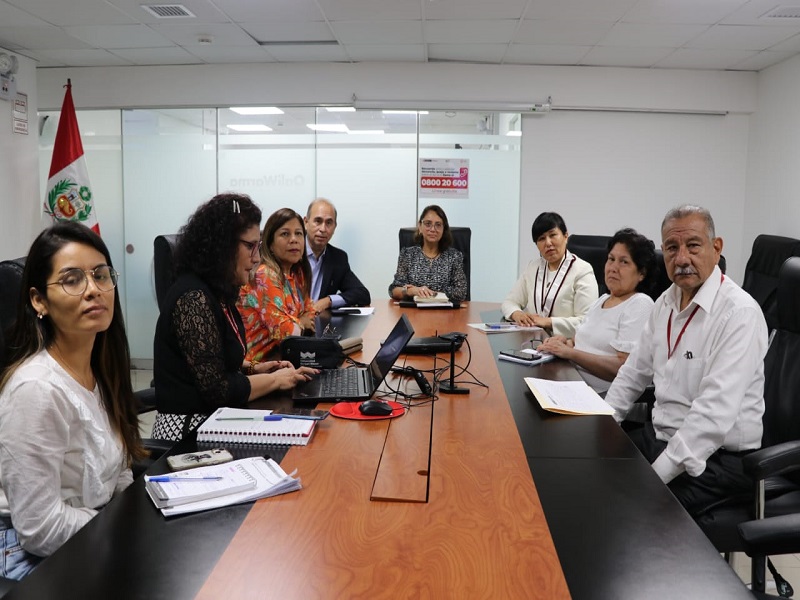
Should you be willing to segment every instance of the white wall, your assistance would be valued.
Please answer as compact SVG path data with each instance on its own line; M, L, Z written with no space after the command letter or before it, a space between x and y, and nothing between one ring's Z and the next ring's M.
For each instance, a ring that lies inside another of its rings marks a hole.
M38 169L37 81L34 61L11 52L17 56L19 63L19 72L15 75L17 91L28 94L28 135L14 133L12 127L12 116L13 102L0 99L0 206L3 216L0 220L0 260L15 258L26 255L33 238L41 229L41 209L43 201L39 188Z
M765 70L759 74L758 87L759 112L753 116L751 129L748 162L747 202L744 217L744 243L750 248L755 237L761 233L766 233L800 238L800 101L800 57L796 57Z
M556 107L624 108L649 111L728 111L725 117L597 112L554 112L543 116L527 115L524 120L521 193L522 207L516 223L520 238L519 268L534 254L529 232L531 219L544 209L562 211L571 230L577 233L610 233L625 225L633 226L658 241L658 224L667 208L691 200L710 207L718 223L719 234L726 239L725 253L732 276L740 282L746 256L743 244L749 116L757 108L757 74L738 72L575 67L544 67L475 65L362 63L356 64L282 64L40 69L38 73L40 107L56 107L61 103L63 81L70 76L77 108L181 106L220 106L242 104L351 104L354 94L362 100L418 101L420 109L441 101L488 103L542 102L550 95ZM507 290L498 290L499 301Z

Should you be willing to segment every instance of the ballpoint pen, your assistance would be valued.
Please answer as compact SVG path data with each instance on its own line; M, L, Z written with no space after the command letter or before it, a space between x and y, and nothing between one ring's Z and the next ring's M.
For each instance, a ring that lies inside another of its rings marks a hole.
M215 421L281 421L283 416L277 415L266 415L262 417L224 417L216 418Z
M194 477L180 477L164 475L165 476L147 476L145 481L158 482L181 482L216 481L224 479L220 476Z

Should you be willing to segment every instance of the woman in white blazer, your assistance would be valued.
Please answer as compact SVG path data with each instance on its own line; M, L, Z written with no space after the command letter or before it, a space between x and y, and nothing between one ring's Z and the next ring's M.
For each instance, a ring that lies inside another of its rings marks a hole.
M531 261L502 304L501 309L505 318L520 325L541 327L551 334L573 337L576 329L593 303L598 299L598 287L591 265L568 251L567 246L568 232L563 218L555 212L543 212L532 223L532 237L540 253L540 257Z

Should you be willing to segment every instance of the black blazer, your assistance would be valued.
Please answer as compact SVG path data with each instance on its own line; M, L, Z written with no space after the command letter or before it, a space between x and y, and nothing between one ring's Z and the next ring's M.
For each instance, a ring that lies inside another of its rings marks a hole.
M320 288L320 298L336 294L340 294L345 300L347 305L360 305L365 306L371 304L371 296L367 289L353 272L350 267L347 252L328 244L323 260L320 276L322 280Z

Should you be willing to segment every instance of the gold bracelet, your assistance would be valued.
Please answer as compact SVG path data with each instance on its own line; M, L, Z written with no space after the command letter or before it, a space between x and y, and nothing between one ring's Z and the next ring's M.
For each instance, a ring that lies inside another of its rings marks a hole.
M249 376L255 375L256 373L255 369L259 361L255 360L252 360L247 368L246 373Z

